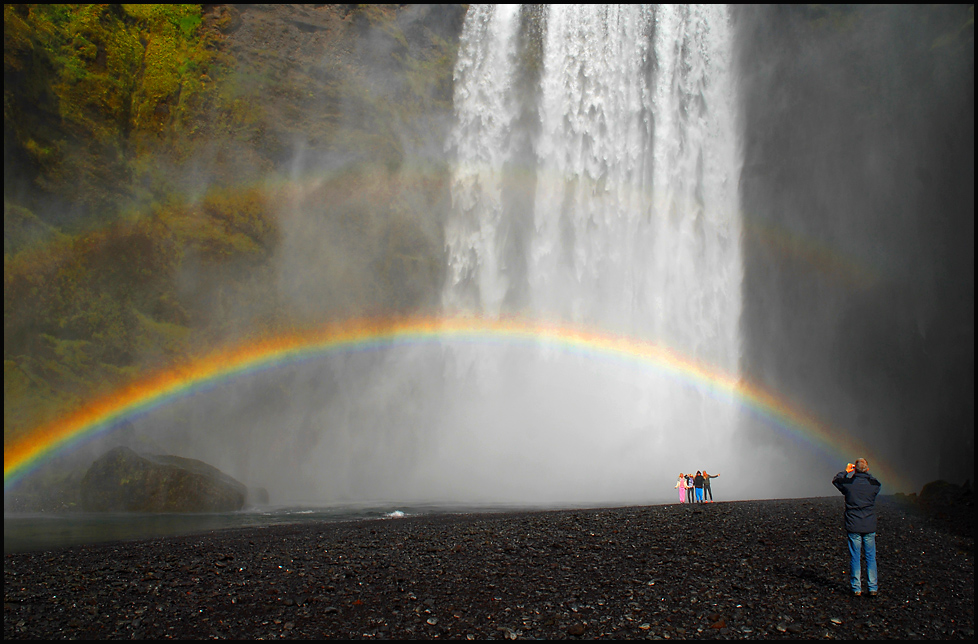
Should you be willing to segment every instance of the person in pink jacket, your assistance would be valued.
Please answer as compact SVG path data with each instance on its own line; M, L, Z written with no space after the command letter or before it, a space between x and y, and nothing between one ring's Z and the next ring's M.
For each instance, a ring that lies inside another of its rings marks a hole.
M675 488L679 490L679 497L680 503L686 503L686 495L687 497L686 488L686 478L684 474L680 472Z

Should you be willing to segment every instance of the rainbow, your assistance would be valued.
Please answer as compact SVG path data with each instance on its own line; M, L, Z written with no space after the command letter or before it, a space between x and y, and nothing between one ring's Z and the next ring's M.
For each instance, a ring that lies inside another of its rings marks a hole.
M880 280L880 271L811 238L795 234L780 226L776 226L757 217L748 217L746 213L742 213L742 225L745 234L760 244L790 260L805 263L817 269L821 275L840 282L850 288L863 290L871 287Z
M513 319L490 319L471 317L442 318L358 319L311 330L255 339L230 348L220 350L134 382L92 402L55 421L36 428L4 448L4 487L6 491L43 463L87 439L112 430L128 418L142 414L176 400L245 375L344 352L448 341L475 342L500 341L504 343L551 346L561 351L636 362L654 368L712 393L738 402L782 432L806 442L840 460L859 454L872 458L871 452L841 431L829 427L811 415L766 390L693 361L669 348L650 342L579 328ZM890 484L899 481L877 458L873 469Z

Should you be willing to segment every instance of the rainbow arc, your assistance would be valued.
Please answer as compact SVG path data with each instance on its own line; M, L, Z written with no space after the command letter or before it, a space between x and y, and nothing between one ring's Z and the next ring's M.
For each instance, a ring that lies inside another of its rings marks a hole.
M656 370L744 406L779 431L806 442L840 461L858 453L872 457L872 453L844 432L820 422L817 418L769 391L692 360L675 351L656 343L579 328L514 319L491 319L473 317L358 319L307 331L260 338L195 359L131 383L25 435L4 448L4 483L5 491L53 457L94 436L109 432L131 418L224 382L259 372L345 352L367 350L390 346L429 344L452 341L539 345L591 356L623 359ZM900 487L899 480L877 459L874 468L881 477Z

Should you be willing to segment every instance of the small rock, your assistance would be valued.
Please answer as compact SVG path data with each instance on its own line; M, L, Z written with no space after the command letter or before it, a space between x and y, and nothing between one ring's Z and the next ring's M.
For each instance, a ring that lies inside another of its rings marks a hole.
M585 624L581 623L576 623L568 628L567 631L568 634L574 636L579 636L583 635L586 629Z

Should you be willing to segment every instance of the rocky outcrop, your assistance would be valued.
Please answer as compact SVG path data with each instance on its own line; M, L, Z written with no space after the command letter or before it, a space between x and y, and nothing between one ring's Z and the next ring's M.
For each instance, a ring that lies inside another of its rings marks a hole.
M93 463L81 482L81 502L83 510L95 512L117 511L130 512L222 512L240 510L244 505L248 490L244 485L210 465L198 460L174 456L143 456L126 447L118 447L108 452Z
M974 505L973 492L970 480L966 481L962 486L942 480L936 480L924 485L919 495L912 493L908 495L898 494L894 495L895 499L913 509L930 524L937 528L962 537L974 540ZM970 547L973 552L973 540Z
M922 505L937 507L945 507L972 503L972 491L970 481L966 481L962 486L942 480L935 480L923 486L918 499Z

